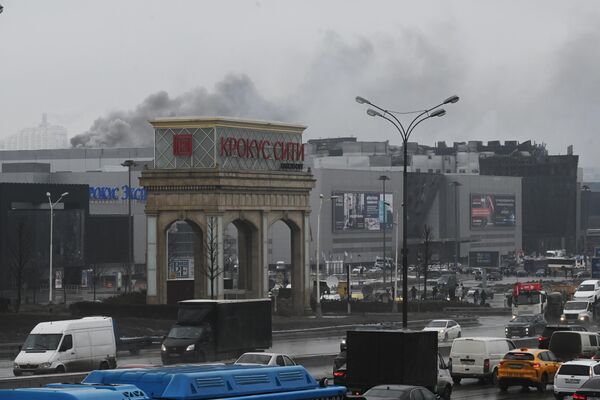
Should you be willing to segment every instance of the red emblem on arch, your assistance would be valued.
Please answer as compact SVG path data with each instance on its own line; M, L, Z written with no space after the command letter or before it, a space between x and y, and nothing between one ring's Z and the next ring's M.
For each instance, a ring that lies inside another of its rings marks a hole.
M192 156L192 134L173 134L173 142L172 146L173 150L173 156Z

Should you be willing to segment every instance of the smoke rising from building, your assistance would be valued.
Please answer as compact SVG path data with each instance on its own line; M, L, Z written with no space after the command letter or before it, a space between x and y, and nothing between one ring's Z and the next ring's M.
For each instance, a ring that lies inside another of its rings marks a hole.
M221 116L282 121L289 120L294 114L285 109L266 100L260 95L251 79L245 75L228 75L216 85L213 94L204 88L196 88L176 97L170 97L168 93L164 91L157 92L149 96L133 110L127 111L114 111L95 120L89 130L72 138L70 143L74 147L123 147L152 146L154 141L153 130L148 121L155 118L164 117L191 116Z

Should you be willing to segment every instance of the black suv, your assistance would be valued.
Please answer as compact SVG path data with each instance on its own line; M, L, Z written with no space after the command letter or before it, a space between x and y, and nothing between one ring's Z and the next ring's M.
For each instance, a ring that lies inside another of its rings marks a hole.
M557 331L588 331L585 327L578 325L547 325L544 330L542 334L538 339L538 349L548 349L550 339L553 333Z
M546 327L547 323L542 315L532 315L530 316L517 316L506 325L505 330L505 334L507 338L515 337L528 337L535 336L538 332L542 332L545 327Z

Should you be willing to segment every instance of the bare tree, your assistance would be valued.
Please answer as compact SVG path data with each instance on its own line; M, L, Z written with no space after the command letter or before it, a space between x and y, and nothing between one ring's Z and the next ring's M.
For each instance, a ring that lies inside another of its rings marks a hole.
M15 305L15 312L19 312L21 303L23 283L28 272L33 256L32 250L33 246L32 233L29 225L24 218L20 218L16 221L15 230L11 236L10 234L9 248L10 260L9 264L10 272L15 283L17 293Z
M423 298L426 299L427 291L427 286L428 270L430 254L430 245L433 238L433 231L432 227L425 224L423 228L422 234L424 249L423 271L424 279L424 283Z
M107 268L105 266L96 264L91 264L93 265L90 265L91 272L91 276L93 292L93 299L95 302L96 298L96 290L97 284L100 280L102 275L106 272Z
M218 240L218 223L216 217L207 217L207 226L206 239L204 244L206 259L202 261L204 266L202 269L203 274L206 276L210 283L210 295L211 299L215 299L215 281L224 271L219 267L218 258L219 247Z

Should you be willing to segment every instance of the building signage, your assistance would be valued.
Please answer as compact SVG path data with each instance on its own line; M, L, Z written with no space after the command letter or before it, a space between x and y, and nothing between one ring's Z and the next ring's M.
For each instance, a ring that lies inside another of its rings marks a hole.
M128 184L122 186L111 186L113 187L105 186L89 186L89 199L93 201L109 201L128 200L129 196L134 201L146 201L146 192L144 188L136 187L129 188Z
M333 205L333 227L334 231L381 231L384 226L388 229L391 229L393 218L392 212L393 208L393 194L387 192L384 201L382 193L372 192L362 193L350 192L335 192L331 195L336 196Z
M247 138L221 137L220 140L219 153L221 157L231 157L257 159L269 160L273 159L277 161L304 161L304 143L288 141L276 141L272 143L270 140L259 140Z
M168 280L194 280L194 258L175 258L170 260L169 259L168 272Z
M477 194L471 194L471 228L513 227L516 225L516 201L514 195Z
M499 255L499 251L473 251L469 253L469 267L473 268L477 268L481 267L486 268L493 268L498 267Z

